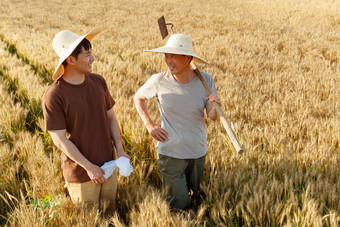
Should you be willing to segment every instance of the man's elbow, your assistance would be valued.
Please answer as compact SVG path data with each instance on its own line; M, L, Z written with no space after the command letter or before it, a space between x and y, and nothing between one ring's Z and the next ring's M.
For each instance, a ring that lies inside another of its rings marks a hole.
M52 140L54 144L57 148L62 149L62 144L60 140L52 137Z
M138 92L134 95L134 103L136 107L140 106L143 101L145 101L145 97Z
M134 96L134 100L135 102L141 99L140 96L142 96L138 93L140 92L136 92Z
M214 121L218 119L218 115L217 112L212 109L207 113L207 115L209 118L209 119Z
M135 106L136 105L139 98L138 97L138 93L136 93L133 98L134 102Z
M215 121L218 119L218 118L217 114L213 116L208 117L212 120Z
M59 148L60 149L62 149L63 145L62 139L61 139L56 135L52 133L50 133L51 135L52 140L55 146Z

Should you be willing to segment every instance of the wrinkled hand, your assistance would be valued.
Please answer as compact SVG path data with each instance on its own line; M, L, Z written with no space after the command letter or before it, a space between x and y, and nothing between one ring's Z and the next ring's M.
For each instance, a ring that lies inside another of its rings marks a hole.
M89 177L90 177L91 181L97 184L99 184L106 183L107 181L104 176L105 172L105 171L98 166L94 165L93 165L88 169L86 170Z
M210 97L207 97L208 102L212 105L213 102L215 102L219 104L220 106L221 104L221 102L219 97L216 93L212 93L208 96Z
M157 141L164 142L168 140L168 138L169 134L163 129L162 129L160 125L156 124L147 124L146 126L149 132Z

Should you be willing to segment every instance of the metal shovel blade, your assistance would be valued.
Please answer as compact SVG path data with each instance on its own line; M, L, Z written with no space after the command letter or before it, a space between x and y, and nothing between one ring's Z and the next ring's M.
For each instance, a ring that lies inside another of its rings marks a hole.
M167 29L165 20L164 15L162 16L158 19L158 23L159 27L162 37L162 39L166 39L164 38L167 37L168 33L168 29Z

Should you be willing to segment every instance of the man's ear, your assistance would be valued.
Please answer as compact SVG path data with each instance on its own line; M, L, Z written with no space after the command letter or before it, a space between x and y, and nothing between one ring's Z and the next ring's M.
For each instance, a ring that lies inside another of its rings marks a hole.
M74 65L76 60L75 57L71 56L68 56L66 59L68 65Z
M190 65L190 63L193 57L189 55L186 55L187 59Z

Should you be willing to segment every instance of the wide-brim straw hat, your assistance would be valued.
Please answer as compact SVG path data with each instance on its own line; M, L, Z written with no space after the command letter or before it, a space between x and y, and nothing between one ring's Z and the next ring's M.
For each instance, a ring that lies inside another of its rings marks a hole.
M183 34L174 34L172 35L171 35L165 46L161 47L155 49L147 50L146 51L162 53L176 54L187 55L192 56L194 61L200 63L205 63L209 64L206 60L198 56L193 50L192 40L187 36Z
M61 31L54 37L52 45L55 51L58 55L60 59L55 71L52 76L52 79L55 80L61 77L64 73L64 67L62 64L66 59L67 57L71 55L80 42L86 39L90 42L97 34L101 32L102 28L95 28L85 35L81 36L78 35L68 30L65 30Z

